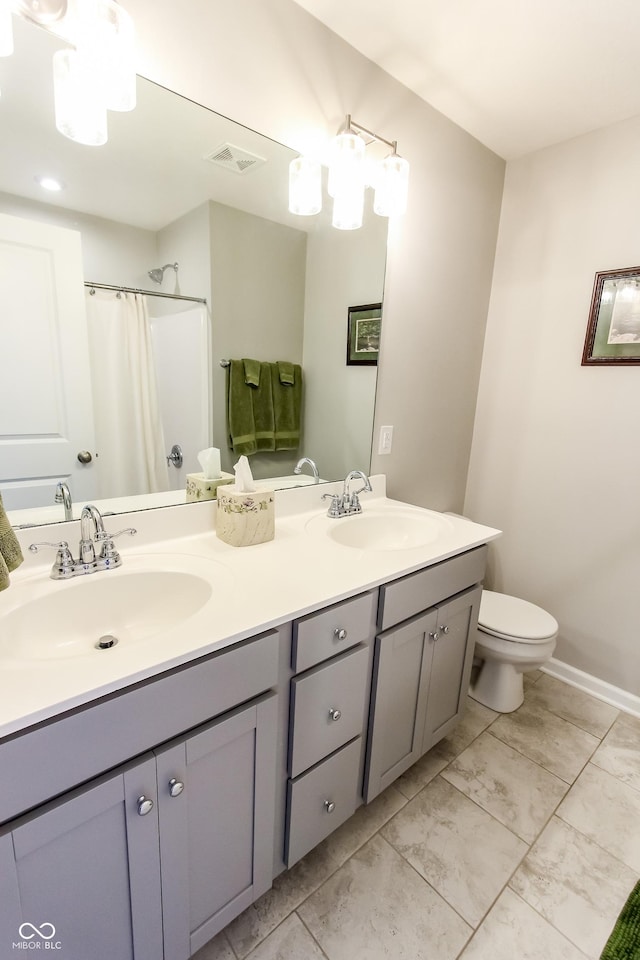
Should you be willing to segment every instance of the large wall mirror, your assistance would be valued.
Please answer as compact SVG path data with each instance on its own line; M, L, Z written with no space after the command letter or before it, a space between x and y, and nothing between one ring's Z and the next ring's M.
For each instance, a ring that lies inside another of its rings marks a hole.
M19 20L15 25L15 55L0 62L2 156L0 179L0 333L4 363L0 386L0 492L14 524L63 521L63 507L53 502L57 483L65 480L78 507L92 500L108 513L185 502L186 474L200 470L196 452L211 445L221 449L222 469L230 472L238 456L228 447L224 361L239 358L292 362L302 367L304 388L301 443L298 449L259 453L249 459L255 477L284 488L305 481L292 473L299 457L312 457L323 480L342 479L351 468L369 470L377 367L346 364L348 308L382 301L388 224L369 210L361 231L339 231L331 228L329 203L316 218L296 218L287 211L288 167L292 150L140 77L137 107L131 114L109 113L109 141L102 147L84 147L65 138L55 130L50 64L59 40ZM121 343L141 322L157 390L151 410L144 396L136 408L130 397L133 376L117 364L117 355L138 349ZM146 455L136 430L160 424L162 448ZM56 193L45 193L37 179L43 176L57 177L64 187ZM145 480L150 455L162 479L159 488ZM166 458L177 443L183 451L182 467ZM122 287L146 294L120 293Z

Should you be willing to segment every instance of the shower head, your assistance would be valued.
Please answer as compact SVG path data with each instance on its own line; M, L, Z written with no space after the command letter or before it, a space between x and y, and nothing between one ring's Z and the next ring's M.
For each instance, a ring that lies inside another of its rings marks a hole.
M148 276L155 282L159 284L163 283L163 277L164 271L168 268L174 269L177 277L178 269L178 262L174 263L168 263L160 268L155 268L149 271L148 272Z

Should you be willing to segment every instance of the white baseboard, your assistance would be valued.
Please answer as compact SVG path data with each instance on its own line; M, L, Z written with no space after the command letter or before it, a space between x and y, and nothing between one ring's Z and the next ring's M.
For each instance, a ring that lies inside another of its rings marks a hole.
M640 697L597 678L557 659L552 658L541 668L544 673L561 680L636 717L640 717Z

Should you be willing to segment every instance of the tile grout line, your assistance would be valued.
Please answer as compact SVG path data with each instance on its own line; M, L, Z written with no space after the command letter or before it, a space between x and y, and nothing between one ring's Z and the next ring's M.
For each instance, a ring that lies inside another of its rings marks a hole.
M295 913L298 919L314 942L318 947L322 955L326 960L330 960L329 956L322 947L307 925L302 917L298 914L298 907L293 913Z

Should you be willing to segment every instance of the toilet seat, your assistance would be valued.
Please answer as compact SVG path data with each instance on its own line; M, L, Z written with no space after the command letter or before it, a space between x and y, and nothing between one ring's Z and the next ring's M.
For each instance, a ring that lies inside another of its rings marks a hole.
M506 641L533 645L544 643L557 635L559 627L554 617L541 608L527 601L512 596L483 589L478 620L479 631Z

